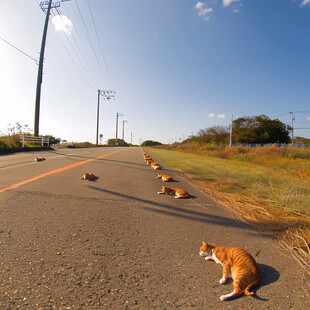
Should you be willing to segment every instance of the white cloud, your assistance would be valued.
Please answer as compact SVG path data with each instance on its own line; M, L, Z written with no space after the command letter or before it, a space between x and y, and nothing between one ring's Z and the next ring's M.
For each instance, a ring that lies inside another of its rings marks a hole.
M52 18L52 22L57 32L58 31L62 31L66 33L67 34L71 34L73 29L73 25L71 20L67 17L64 15L57 15Z
M241 0L222 0L223 4L224 7L228 6L232 3L234 2L238 2ZM304 1L308 1L310 0L306 0Z
M193 7L199 10L202 10L204 5L206 4L201 2L200 2L196 2L198 3Z
M213 8L206 8L204 9L199 12L199 16L204 16L208 13L213 11Z
M306 118L308 119L309 120L310 120L310 116Z
M203 17L204 20L207 20L211 17L207 14L210 13L213 11L213 8L211 8L205 7L206 3L202 2L197 2L197 4L193 7L198 10L198 15Z
M304 5L310 4L310 0L303 0L303 3L302 1L301 6L306 6Z
M216 116L220 119L222 119L226 117L226 116L223 112L222 114L219 114Z
M235 9L231 12L234 13L240 13L240 10L236 9Z
M208 117L211 118L215 117L215 114L211 113L210 114L209 112Z

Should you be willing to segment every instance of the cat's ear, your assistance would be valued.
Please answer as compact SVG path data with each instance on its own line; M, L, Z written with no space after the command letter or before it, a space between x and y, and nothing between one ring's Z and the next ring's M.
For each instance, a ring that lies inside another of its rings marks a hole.
M203 241L202 240L202 244L207 247L207 243Z

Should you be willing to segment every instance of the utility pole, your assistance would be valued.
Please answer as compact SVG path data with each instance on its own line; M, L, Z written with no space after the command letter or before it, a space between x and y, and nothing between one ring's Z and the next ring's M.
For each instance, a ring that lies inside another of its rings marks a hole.
M230 145L229 143L230 147L232 147L232 133L233 119L233 114L231 114L230 127Z
M123 120L123 127L122 136L123 144L125 142L124 137L124 131L125 123L129 123L128 122L127 120Z
M132 145L132 140L134 136L133 137L133 132L131 132L131 143Z
M294 128L295 116L294 112L290 112L290 113L292 116L292 144L294 144Z
M98 141L99 123L99 110L100 96L103 96L103 99L108 101L112 99L116 100L115 99L116 92L113 90L102 90L98 89L98 97L97 114L97 122L96 139L96 146L98 146Z
M116 135L115 144L117 147L118 143L118 117L123 116L124 116L124 114L117 112L116 117Z
M34 131L34 136L39 136L39 125L40 109L41 89L43 73L43 66L44 56L46 41L48 27L50 12L52 8L55 8L60 7L60 3L63 2L68 1L70 0L63 0L52 3L53 0L48 0L50 1L44 1L40 3L40 6L43 12L46 13L45 23L43 33L41 45L40 55L38 68L37 83L36 93L35 110Z

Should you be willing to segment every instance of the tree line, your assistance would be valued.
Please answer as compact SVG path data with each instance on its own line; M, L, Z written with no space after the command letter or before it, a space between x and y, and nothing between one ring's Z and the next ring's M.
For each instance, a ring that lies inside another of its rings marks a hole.
M283 123L277 119L272 120L265 115L260 115L258 116L246 117L241 117L233 121L232 126L232 142L238 144L249 144L282 143L290 143L291 141L289 134L292 129L290 126ZM230 140L230 127L226 126L214 126L208 128L199 130L196 136L192 136L185 142L196 142L220 144L229 144Z

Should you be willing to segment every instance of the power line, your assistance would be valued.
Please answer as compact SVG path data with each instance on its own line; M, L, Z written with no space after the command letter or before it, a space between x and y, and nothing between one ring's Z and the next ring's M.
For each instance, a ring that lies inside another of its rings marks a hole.
M58 33L56 30L56 33L63 45L69 55L76 66L77 68L80 72L87 83L88 85L91 89L93 91L96 89L94 88L93 87L87 79L85 75L75 60L70 51L67 47L64 41ZM56 16L55 13L54 16Z
M77 1L75 1L76 5L77 5L78 11L81 17L82 21L83 24L88 38L90 44L93 52L97 61L98 64L101 72L105 80L107 80L104 73L99 60L94 47L89 34L84 20L81 12Z
M88 7L90 12L90 14L93 24L95 31L95 32L97 39L101 54L106 70L110 81L112 83L111 77L107 66L105 58L103 52L100 40L98 34L96 26L94 20L91 8L89 2L89 0L87 0Z
M278 117L286 115L290 113L291 112L286 112L284 113L283 113L279 115L271 116L274 117Z
M65 36L68 42L78 59L84 70L90 79L91 80L97 84L96 79L93 79L95 78L91 76L86 67L83 62L76 49L71 42L66 32L64 32L65 34ZM60 11L57 8L56 10L59 17L60 16L61 19L64 24ZM73 40L77 46L77 47L81 54L82 54L80 49L76 41L72 35ZM65 47L73 60L73 57L71 53L69 51L66 46ZM56 16L54 12L53 11L53 15ZM65 46L65 44L63 40L61 39L64 44ZM84 73L83 75L86 80L87 80L85 77ZM92 90L94 90L93 86L92 88L91 86ZM79 68L80 72L82 71ZM59 38L62 38L59 36L58 34ZM74 60L75 64L78 64L75 62ZM89 85L90 85L88 81L87 81Z
M83 47L83 49L81 49L86 56L86 59L90 62L84 61L87 63L90 70L94 78L97 82L101 79L99 78L98 80L98 76L96 70L95 70L90 57L88 57L88 54L85 43L85 39L80 36L81 31L76 30L75 33L77 37L81 47ZM71 6L71 7L76 18L77 23L79 24L80 28L84 30L84 37L85 35L85 30L83 29L83 25L81 24L80 19L77 14L74 6ZM66 7L64 7L65 13L69 16L71 12L68 11ZM77 29L76 26L75 29ZM98 84L97 87L99 86Z
M310 111L290 111L292 112L287 112L277 115L271 117L278 117L286 115L293 113L310 113Z
M0 39L15 49L24 55L31 59L35 61L36 64L38 64L38 63L37 59L34 58L21 50L12 44L7 41L1 37L0 38Z

